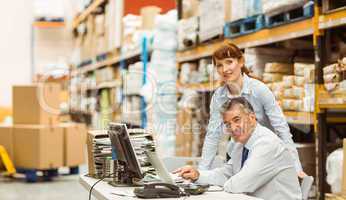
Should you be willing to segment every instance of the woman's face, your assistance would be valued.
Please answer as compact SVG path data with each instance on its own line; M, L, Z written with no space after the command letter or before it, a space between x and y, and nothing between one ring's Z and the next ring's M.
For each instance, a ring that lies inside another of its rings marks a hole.
M244 64L243 59L231 58L224 58L226 59L216 60L216 61L215 65L217 69L217 71L221 78L223 82L227 83L234 82L239 79L239 78L241 75L241 69Z

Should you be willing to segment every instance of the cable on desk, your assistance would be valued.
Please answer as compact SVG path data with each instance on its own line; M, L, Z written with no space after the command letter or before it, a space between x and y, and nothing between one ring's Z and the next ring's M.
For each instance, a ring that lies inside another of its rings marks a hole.
M113 177L111 176L115 174L110 174L109 176L104 177L97 181L93 184L89 191L89 198L87 199L91 200L91 196L93 188L100 182L107 178L111 178Z

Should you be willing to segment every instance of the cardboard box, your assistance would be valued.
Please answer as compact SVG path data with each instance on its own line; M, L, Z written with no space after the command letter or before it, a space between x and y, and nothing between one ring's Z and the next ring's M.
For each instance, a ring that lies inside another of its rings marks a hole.
M13 132L14 134L14 161L16 168L37 169L46 169L57 168L63 166L63 128L55 126L56 127L50 126L51 127L40 125L16 125Z
M13 124L36 124L51 125L55 125L59 124L60 104L60 95L61 89L59 84L53 83L48 83L44 84L40 84L20 86L14 86L12 91L13 103Z
M9 156L13 163L14 160L13 151L13 131L12 126L0 126L0 145L4 147L7 152ZM0 161L0 171L4 170L5 169L3 165L2 161Z
M92 131L88 131L87 134L87 146L88 164L88 171L89 175L94 175L95 173L95 161L93 151L93 142L94 138L107 138L109 137L106 130L94 130Z
M141 12L142 25L142 29L145 30L153 30L155 26L155 19L157 15L161 12L161 8L160 8L156 6L146 6L142 8L141 7L140 14Z
M77 166L84 163L85 161L85 157L86 135L87 129L85 125L84 124L70 123L64 123L59 126L63 128L63 150L64 160L63 165L66 166Z

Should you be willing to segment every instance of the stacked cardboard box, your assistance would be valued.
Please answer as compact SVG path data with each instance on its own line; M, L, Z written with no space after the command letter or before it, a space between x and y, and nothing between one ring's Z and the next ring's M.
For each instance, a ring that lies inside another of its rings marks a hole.
M323 68L323 73L324 85L326 89L326 90L330 92L339 90L344 91L346 91L346 57L336 63L329 65Z
M338 62L327 66L323 68L324 90L320 91L319 98L319 102L322 104L342 104L346 103L346 57L344 58L338 61Z
M37 169L44 169L57 168L63 166L76 166L84 162L84 153L83 146L85 142L82 133L86 131L84 125L73 124L67 125L61 125L59 122L59 104L60 88L58 84L50 83L46 84L41 84L21 86L13 86L13 119L14 125L0 127L0 145L4 146L8 152L16 168Z
M315 67L313 64L303 63L294 63L294 76L287 76L283 77L283 81L285 89L284 88L283 95L282 106L283 110L299 111L308 112L313 112L314 108L314 95L315 91L314 80L314 75Z
M274 63L266 63L265 66L263 76L263 80L272 91L274 93L275 97L279 104L280 105L283 98L284 87L284 83L283 81L284 77L289 76L293 71L293 66L292 64L284 63L272 62Z
M115 50L121 46L122 34L123 0L109 0L105 7L105 10L103 14L91 15L88 16L84 25L85 26L80 26L77 30L78 36L76 39L75 48L77 49L75 53L74 63L79 64L84 61L93 60L97 55L104 54L111 51Z
M99 84L103 82L111 81L116 80L121 80L120 76L120 72L119 68L115 68L111 66L107 66L107 67L102 68L95 71L95 75L96 83Z
M81 164L85 163L85 155L84 157L86 140L87 128L85 124L68 123L64 123L59 125L59 126L63 128L63 166L77 166Z

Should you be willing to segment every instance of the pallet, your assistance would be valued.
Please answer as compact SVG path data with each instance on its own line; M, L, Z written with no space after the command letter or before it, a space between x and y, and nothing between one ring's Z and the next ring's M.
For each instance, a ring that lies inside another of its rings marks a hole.
M277 14L269 16L267 14L265 17L265 26L268 28L270 28L278 26L295 22L310 18L312 18L314 14L314 6L312 3L306 6L301 6L297 8L293 9Z
M88 65L92 64L92 60L90 59L91 60L82 61L78 66L77 64L77 68L81 68Z
M26 182L31 183L35 183L39 181L52 181L54 177L56 177L60 175L64 176L65 175L74 175L79 174L79 168L78 166L76 167L69 167L69 173L67 174L59 174L59 173L57 168L45 170L35 169L18 168L16 169L16 173L23 174L25 175L25 178ZM40 176L39 177L38 172L42 172L42 176Z
M207 43L213 40L222 39L223 37L223 26L222 26L211 29L205 30L202 33L200 29L200 32L198 34L198 39L199 43L204 44L202 43Z
M223 33L216 35L212 37L208 37L208 38L203 40L203 41L200 40L199 44L206 44L214 41L223 39L224 37Z
M96 56L96 62L100 62L106 60L107 58L107 53L102 53L104 54L100 54Z
M258 15L243 19L242 19L232 22L227 23L224 28L224 36L227 38L232 38L244 35L255 32L264 28L265 28L264 19L264 15Z

